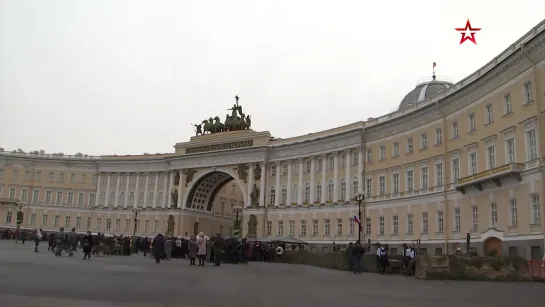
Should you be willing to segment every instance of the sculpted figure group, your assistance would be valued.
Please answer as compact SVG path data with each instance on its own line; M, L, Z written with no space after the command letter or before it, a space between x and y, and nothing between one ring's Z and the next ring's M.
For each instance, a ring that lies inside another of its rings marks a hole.
M236 104L231 108L226 111L231 111L231 114L226 114L226 118L223 124L218 116L203 120L201 124L195 125L195 131L197 136L208 133L216 133L226 131L232 131L249 129L251 126L251 120L250 115L245 115L242 110L242 106L238 102L239 97L235 96Z

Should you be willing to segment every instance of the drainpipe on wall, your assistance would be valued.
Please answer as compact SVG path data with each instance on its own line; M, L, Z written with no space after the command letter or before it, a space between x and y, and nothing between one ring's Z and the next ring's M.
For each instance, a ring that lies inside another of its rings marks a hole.
M443 149L443 191L442 191L444 202L444 217L443 219L444 227L443 231L444 235L444 254L448 254L449 249L448 246L449 222L449 210L447 194L447 181L450 177L450 164L447 168L448 143L449 137L447 131L447 125L446 116L443 111L438 105L439 99L435 103L438 110L441 115L443 124L442 130L444 135L443 140L444 140Z
M541 134L543 130L541 118L542 113L539 92L540 94L539 87L540 83L537 80L536 67L536 63L526 55L524 50L526 43L521 45L521 53L524 58L532 65L533 79L533 84L535 84L536 113L536 123L538 135L539 147L540 152L539 155L539 163L538 167L540 171L542 184L541 185L540 210L540 214L543 215L545 211L545 203L543 198L545 198L545 176L543 168L544 158L543 160L544 148L544 143L541 139ZM542 233L544 236L543 243L545 248L545 223L541 216ZM545 260L545 252L543 255L543 260Z

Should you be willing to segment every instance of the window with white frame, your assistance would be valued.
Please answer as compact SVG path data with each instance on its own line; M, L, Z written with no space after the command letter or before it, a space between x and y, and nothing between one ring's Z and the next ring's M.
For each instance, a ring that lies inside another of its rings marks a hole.
M412 153L413 151L413 139L412 137L407 139L407 145L406 152L408 153Z
M73 200L74 196L73 192L69 192L68 195L67 200L67 204L69 205L73 204Z
M444 232L444 214L443 210L438 210L437 213L437 232L442 233Z
M428 214L427 212L423 212L422 215L422 233L427 234L428 232L428 224L429 226Z
M392 152L392 156L395 157L399 155L399 141L398 143L397 141L393 143Z
M541 224L540 209L541 211L540 204L540 199L539 194L533 194L530 196L531 208L531 224L534 225L539 225Z
M356 150L352 150L351 155L352 165L355 166L359 165L359 151Z
M298 193L299 188L298 184L294 184L292 185L291 196L291 201L292 203L296 203L298 199Z
M288 174L288 163L283 163L282 166L282 175L285 176Z
M366 158L367 162L372 162L372 149L367 149L366 154Z
M478 206L476 205L472 205L471 209L472 219L472 225L471 230L474 231L478 231L479 227L479 223Z
M379 235L384 235L385 233L385 231L384 226L385 228L384 216L380 216L379 219Z
M273 235L272 234L272 221L267 221L266 235L269 236Z
M319 224L317 219L314 219L312 222L312 236L317 236L318 234L318 230Z
M451 138L454 139L459 137L459 126L457 121L453 121L451 125Z
M343 225L342 218L337 218L337 226L336 235L340 236L341 234L342 236L343 230Z
M76 219L76 228L81 228L81 223L82 219L81 216L77 216Z
M357 193L362 191L359 191L359 181L358 176L354 176L352 179L352 185L353 185L352 189L352 193Z
M443 163L441 162L439 162L435 164L436 186L440 187L443 186Z
M334 191L335 186L333 180L330 180L328 183L327 197L327 201L333 201Z
M36 189L37 190L33 190L33 194L32 201L35 203L39 202L39 198L40 190Z
M531 161L537 159L538 157L537 139L536 134L536 129L531 129L531 130L525 132L526 138L526 143L527 149L526 147L527 157L527 161Z
M428 189L428 167L421 167L421 189Z
M14 199L15 201L16 189L14 188L10 188L9 193L9 200L13 201Z
M294 220L290 220L289 223L289 236L294 236L295 234L295 222Z
M382 176L379 176L379 195L384 195L386 190L385 176L384 175L380 175Z
M328 158L328 170L333 170L335 166L335 159L333 155L329 155Z
M524 85L524 104L527 104L532 102L532 89L531 82L526 82Z
M368 198L372 196L372 178L366 178L366 184L365 193Z
M474 113L470 113L468 116L468 132L472 132L476 130L476 126L475 117Z
M111 230L111 218L108 218L106 221L106 230ZM148 232L149 230L149 220L146 220L145 223L145 232Z
M269 204L273 205L275 204L276 194L276 190L275 186L271 186L269 189Z
M120 231L121 225L121 219L119 218L117 218L115 222L115 231ZM156 231L158 230L153 230Z
M514 227L518 226L518 213L517 202L515 198L510 198L508 202L509 206L509 225L510 227Z
M435 133L436 139L436 145L442 144L442 130L441 128L437 128Z
M493 145L489 146L488 146L486 150L487 150L487 166L489 170L494 168L496 167L495 160L496 156L495 155L495 146Z
M460 162L459 158L453 158L452 161L452 165L453 183L455 183L459 180L460 176Z
M343 202L346 198L346 181L343 177L340 181L340 200L343 200Z
M394 194L398 194L399 192L399 173L393 173L392 176L392 193Z
M414 187L414 180L413 175L414 173L412 169L408 169L410 170L406 170L406 182L407 192L409 192L413 191Z
M271 167L271 176L276 176L276 164L272 164Z
M485 124L489 124L493 122L493 111L492 104L489 104L485 106Z
M349 228L348 233L350 236L354 235L355 231L355 221L353 217L352 217L350 218L349 219Z
M36 214L34 213L32 213L30 217L30 225L36 225Z
M45 199L45 203L48 204L52 203L51 202L52 196L52 191L46 191Z
M283 226L283 221L278 221L277 224L277 236L282 236L284 232L283 228L284 224Z
M514 138L510 138L505 140L506 154L506 163L511 164L511 163L515 163L516 159L516 151L515 142Z
M460 208L454 208L454 216L453 231L456 232L460 232L461 228L461 213Z
M130 219L126 219L125 224L125 232L129 231L130 229L131 220ZM89 229L91 226L91 218L88 218L87 223L87 228Z
M54 181L54 173L53 172L49 172L48 179L48 181Z
M512 110L511 97L509 93L504 95L504 114L508 114L512 113Z
M307 159L305 162L305 173L311 173L312 169L311 164L312 166L312 163L310 159Z
M287 186L285 185L284 184L281 188L281 195L280 204L282 205L286 205L287 199Z
M398 235L399 233L399 219L398 215L394 215L392 218L392 234L394 235Z
M306 220L302 220L301 219L300 224L301 222L300 235L304 237L305 235L306 237L307 227Z
M407 234L412 234L413 232L413 225L414 221L413 214L408 214L407 217L407 228L406 230Z
M365 227L365 231L366 235L370 235L371 234L372 220L372 219L368 217L366 218Z
M422 133L421 136L421 149L427 149L427 133Z
M54 218L54 227L58 227L59 226L59 222L60 218L59 215L55 215Z
M476 152L473 152L469 153L469 171L470 175L473 175L477 173L478 172L477 163L477 154Z
M381 145L379 149L379 160L383 160L386 159L386 149L385 145Z
M490 227L493 228L497 226L498 222L498 210L497 205L495 202L491 202L490 205Z

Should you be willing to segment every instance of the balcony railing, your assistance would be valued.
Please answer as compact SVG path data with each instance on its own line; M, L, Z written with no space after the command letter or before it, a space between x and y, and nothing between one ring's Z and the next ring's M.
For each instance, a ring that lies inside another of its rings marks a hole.
M475 187L481 191L483 190L483 184L487 182L492 182L499 186L502 184L501 179L509 176L513 176L519 181L523 180L521 179L520 172L524 170L525 166L523 163L513 163L504 165L481 172L468 176L459 179L455 186L457 190L464 194L466 189L471 186Z

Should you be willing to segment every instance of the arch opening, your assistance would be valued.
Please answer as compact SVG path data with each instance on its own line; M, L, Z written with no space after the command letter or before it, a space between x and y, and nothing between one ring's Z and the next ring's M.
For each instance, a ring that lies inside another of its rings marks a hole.
M192 187L188 194L186 206L188 208L203 210L208 211L212 211L218 195L224 196L228 196L229 200L229 205L236 205L231 203L235 201L240 201L244 202L244 199L239 200L242 194L239 187L232 175L219 171L215 171L207 174L198 179ZM232 181L233 185L229 185Z
M485 255L494 253L497 255L501 255L502 249L502 242L499 238L495 237L490 237L483 241L484 246L483 247Z

